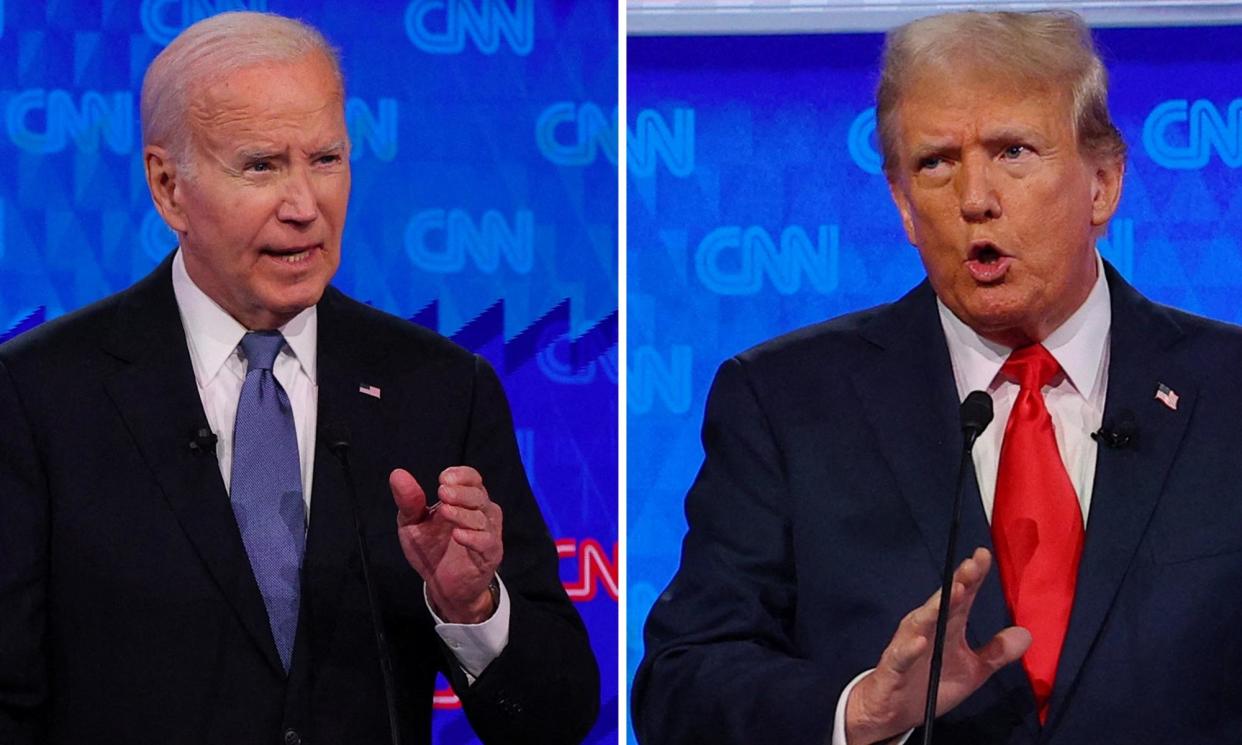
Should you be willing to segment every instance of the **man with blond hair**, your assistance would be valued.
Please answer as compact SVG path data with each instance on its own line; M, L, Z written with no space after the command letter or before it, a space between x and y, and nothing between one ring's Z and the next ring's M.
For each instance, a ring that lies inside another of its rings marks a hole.
M597 712L598 674L582 622L559 583L556 553L521 467L504 392L488 363L434 334L356 303L327 285L338 267L351 179L343 78L335 53L315 28L262 13L226 13L193 24L156 57L143 80L142 106L145 173L156 209L179 237L179 248L150 275L127 290L30 332L0 348L0 728L1 743L361 743L428 742L435 673L448 675L477 734L486 742L575 742L585 736Z
M1242 596L1228 590L1242 577L1242 499L1235 497L1242 334L1238 329L1150 303L1101 260L1095 245L1118 206L1126 148L1108 113L1106 74L1081 19L1069 12L948 14L916 21L889 33L876 110L885 174L907 236L920 254L928 279L898 301L791 333L739 355L722 365L709 397L703 432L706 459L686 502L689 528L678 573L652 609L633 695L636 733L646 743L901 743L922 720L957 465L963 451L958 406L973 389L991 394L996 416L972 450L959 541L967 557L955 569L934 741L999 744L1140 742L1229 743L1241 732Z

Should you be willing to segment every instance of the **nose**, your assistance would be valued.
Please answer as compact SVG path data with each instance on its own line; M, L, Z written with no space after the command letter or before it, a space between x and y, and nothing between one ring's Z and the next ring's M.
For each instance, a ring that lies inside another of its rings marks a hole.
M284 184L284 191L277 212L277 218L284 222L304 224L314 221L318 216L318 205L308 174L305 169L295 168L288 175Z
M958 173L958 192L961 213L966 222L976 222L998 218L1001 214L1001 204L992 179L990 158L972 156L964 158Z

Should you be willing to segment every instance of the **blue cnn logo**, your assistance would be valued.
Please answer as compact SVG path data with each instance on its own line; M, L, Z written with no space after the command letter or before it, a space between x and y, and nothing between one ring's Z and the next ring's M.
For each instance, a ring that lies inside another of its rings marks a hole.
M464 52L468 37L482 54L497 54L503 38L515 54L522 56L530 54L534 45L534 0L512 0L512 5L506 0L414 0L406 8L404 20L407 36L417 49L434 54L456 54Z
M628 377L628 407L630 412L639 415L650 413L658 398L670 413L683 414L689 411L691 402L691 374L693 358L691 347L684 345L672 345L666 354L662 354L652 346L646 345L633 349Z
M847 137L847 147L851 158L858 167L868 173L876 175L882 173L882 158L875 143L876 125L876 107L871 107L861 112L852 122Z
M158 45L166 45L186 27L204 18L227 11L242 10L267 11L267 0L143 0L140 10L140 21L146 35Z
M30 153L49 154L64 151L71 139L81 152L94 153L99 150L101 139L115 154L127 154L132 151L134 140L134 108L133 95L129 90L106 93L85 90L77 102L69 91L61 90L29 89L18 93L9 99L5 114L7 133L15 146ZM35 121L44 120L44 128L40 132Z
M464 209L428 209L416 213L407 224L404 243L407 255L416 266L436 273L456 273L465 270L469 254L479 270L489 275L499 270L502 255L515 273L526 274L532 270L534 250L534 216L530 210L517 210L511 225L499 211L487 210L477 223Z
M636 177L653 177L658 163L662 162L672 175L683 178L689 176L695 169L695 111L690 108L676 108L673 112L671 127L659 112L649 109L639 111L636 118L634 129L628 133L627 152L628 170Z
M346 124L352 146L350 160L354 163L364 157L368 149L378 159L385 162L393 160L397 153L398 134L397 130L399 106L397 100L390 98L379 98L375 112L361 98L350 98L346 101L345 112Z
M542 111L535 124L536 143L544 157L555 164L565 166L585 166L594 163L600 154L612 165L617 165L617 114L614 108L609 116L595 103L556 102ZM684 178L693 173L695 161L695 111L689 108L673 109L671 125L659 111L645 108L637 114L634 129L627 132L627 168L635 177L652 177L661 162L673 176Z
M607 380L614 384L618 383L618 350L615 344L592 360L575 367L570 360L572 342L569 334L561 334L537 353L535 358L539 370L549 381L564 385L588 385L595 382L598 373L602 373Z
M1199 169L1207 165L1214 149L1225 165L1231 168L1242 166L1242 99L1236 99L1229 104L1224 116L1211 101L1200 99L1193 102L1185 100L1172 100L1161 103L1152 110L1145 121L1142 136L1145 149L1153 161L1168 169L1188 170Z
M607 161L615 165L617 161L617 125L615 108L610 116L606 116L597 104L589 102L578 104L571 102L557 102L544 109L537 119L535 127L536 143L541 153L552 163L563 166L586 166L595 162L599 153L603 153Z
M838 283L839 227L835 225L819 225L814 242L802 227L796 225L783 228L777 241L762 227L723 226L711 231L700 243L695 254L695 267L698 278L707 288L720 295L753 295L763 290L765 276L780 294L789 295L801 289L803 276L815 291L826 294L835 290Z

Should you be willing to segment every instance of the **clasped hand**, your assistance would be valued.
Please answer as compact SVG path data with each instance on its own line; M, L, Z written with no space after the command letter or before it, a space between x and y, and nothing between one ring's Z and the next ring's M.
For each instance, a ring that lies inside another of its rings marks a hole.
M503 555L501 508L490 499L479 473L468 465L446 468L440 475L437 495L440 502L428 509L424 489L408 471L399 468L390 473L389 484L397 509L397 532L401 548L408 562L425 581L429 600L435 613L447 623L480 623L495 612L490 586Z
M852 745L883 741L920 725L923 719L936 620L940 604L940 593L938 589L926 603L909 613L902 621L876 667L853 688L846 706L846 740ZM1000 668L1021 658L1031 643L1030 633L1020 626L1003 629L978 650L971 649L965 638L967 620L975 598L991 565L991 553L980 547L955 570L946 633L941 679L937 700L937 716L949 711L967 698Z

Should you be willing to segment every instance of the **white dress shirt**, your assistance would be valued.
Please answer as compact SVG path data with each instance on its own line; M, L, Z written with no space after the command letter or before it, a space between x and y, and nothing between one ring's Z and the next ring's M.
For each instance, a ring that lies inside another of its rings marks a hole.
M233 447L233 433L236 411L247 367L240 343L248 330L199 288L189 276L179 249L172 265L173 288L185 334L198 390L210 429L218 437L216 455L226 490L230 488ZM286 341L273 366L273 373L290 400L297 438L306 513L309 522L313 479L318 393L316 369L317 353L317 308L311 305L279 329ZM443 622L427 604L436 623L436 631L455 655L471 684L508 644L510 601L502 581L497 611L481 624L453 624Z
M1054 428L1058 448L1079 501L1085 527L1089 514L1098 446L1090 437L1102 424L1108 378L1109 338L1111 323L1111 303L1102 263L1097 254L1097 278L1085 302L1041 343L1063 368L1042 391ZM991 521L1001 446L1007 421L1020 386L1000 372L1012 349L985 339L960 320L938 299L939 316L947 344L960 402L973 390L985 390L993 397L993 422L978 436L972 454L980 496L987 520ZM832 745L847 745L844 730L846 702L855 685L872 670L866 670L848 684L839 698L834 717ZM900 745L908 739L910 732L892 742Z

